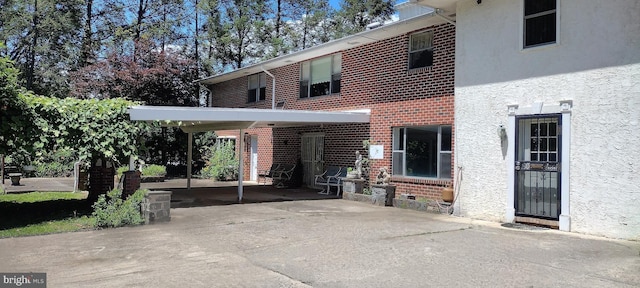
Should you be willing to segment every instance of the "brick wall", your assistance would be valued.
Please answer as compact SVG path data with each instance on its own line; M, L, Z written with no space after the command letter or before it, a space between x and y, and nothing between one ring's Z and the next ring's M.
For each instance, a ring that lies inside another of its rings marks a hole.
M434 62L430 69L408 71L408 54L409 34L342 51L342 75L341 94L299 99L300 62L270 70L276 76L276 102L286 101L285 109L310 110L328 110L371 109L371 124L333 125L270 129L248 129L247 133L259 136L259 170L266 170L274 163L295 163L300 156L301 144L300 136L306 133L325 133L325 165L353 166L355 150L362 150L362 140L369 139L376 144L384 145L384 159L371 161L371 173L373 178L378 168L384 166L391 167L392 127L426 125L454 125L453 98L454 92L455 26L444 24L415 31L434 30ZM247 77L241 78L213 85L213 106L224 107L271 108L271 78L267 77L266 100L247 104ZM440 189L452 181L393 177L392 182L397 185L397 194L410 193L429 198L440 198ZM231 131L217 131L218 135L238 133ZM245 153L245 162L248 169L249 153ZM248 180L248 170L244 173Z

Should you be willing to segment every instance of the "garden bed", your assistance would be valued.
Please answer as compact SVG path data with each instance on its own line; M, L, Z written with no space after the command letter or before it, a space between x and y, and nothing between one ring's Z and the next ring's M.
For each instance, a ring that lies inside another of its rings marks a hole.
M166 181L165 180L165 176L141 176L141 182L144 183L162 182Z
M402 198L393 198L393 207L401 208L440 214L447 214L448 204L444 204L438 205L438 203L433 200L429 200L423 199L417 200ZM360 202L372 204L379 206L385 206L384 198L375 200L375 196L371 195L347 192L343 192L343 199L347 200Z

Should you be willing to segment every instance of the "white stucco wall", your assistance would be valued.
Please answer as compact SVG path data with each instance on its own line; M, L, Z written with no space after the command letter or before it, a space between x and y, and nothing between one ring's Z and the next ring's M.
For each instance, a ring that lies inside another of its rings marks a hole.
M558 44L523 50L521 29L522 1L508 0L493 0L477 5L475 0L459 2L457 9L455 114L456 118L456 170L462 173L456 213L463 216L500 221L505 221L509 191L507 172L514 166L504 157L497 131L498 125L508 123L508 104L518 104L521 111L536 102L543 102L545 108L558 107L561 100L574 100L571 115L571 137L570 148L570 203L571 231L617 238L640 239L640 16L640 1L616 0L609 1L559 0L559 19Z

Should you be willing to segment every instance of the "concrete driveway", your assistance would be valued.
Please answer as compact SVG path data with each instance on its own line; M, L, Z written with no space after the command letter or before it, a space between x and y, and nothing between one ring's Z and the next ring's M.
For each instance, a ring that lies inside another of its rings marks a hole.
M521 230L501 227L497 224L389 207L381 207L338 199L259 203L171 209L172 221L166 224L8 239L0 239L0 272L47 272L48 287L640 287L640 243L610 240L548 230Z

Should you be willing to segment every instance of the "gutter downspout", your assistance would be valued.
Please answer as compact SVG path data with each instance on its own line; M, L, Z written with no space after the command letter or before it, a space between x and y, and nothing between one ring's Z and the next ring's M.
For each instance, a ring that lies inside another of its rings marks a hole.
M261 65L260 69L272 78L272 109L275 109L276 103L275 98L276 80L274 75L267 70L262 66Z

